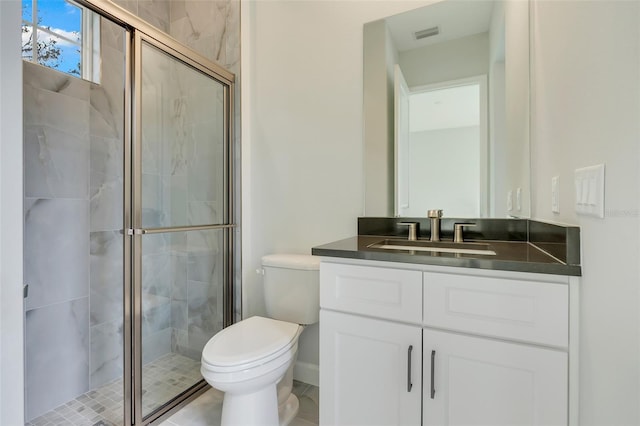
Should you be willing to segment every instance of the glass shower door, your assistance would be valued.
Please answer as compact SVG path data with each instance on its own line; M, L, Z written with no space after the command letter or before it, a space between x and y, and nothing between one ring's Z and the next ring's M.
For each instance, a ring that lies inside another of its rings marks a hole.
M138 33L136 37L136 100L133 164L133 317L134 400L136 423L153 419L170 401L193 390L194 385L203 384L200 369L201 352L207 341L227 324L225 300L229 300L230 229L230 147L229 140L230 82L210 69Z

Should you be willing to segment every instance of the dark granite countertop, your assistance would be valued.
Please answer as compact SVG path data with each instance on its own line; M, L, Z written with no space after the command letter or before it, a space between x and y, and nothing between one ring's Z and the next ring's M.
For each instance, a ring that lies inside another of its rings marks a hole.
M311 254L321 256L417 264L486 269L574 276L581 276L581 265L564 263L529 241L506 241L486 240L468 241L489 244L491 250L495 251L496 255L485 255L433 252L415 252L407 250L390 250L367 247L370 245L391 237L387 236L363 235L333 242L313 248Z

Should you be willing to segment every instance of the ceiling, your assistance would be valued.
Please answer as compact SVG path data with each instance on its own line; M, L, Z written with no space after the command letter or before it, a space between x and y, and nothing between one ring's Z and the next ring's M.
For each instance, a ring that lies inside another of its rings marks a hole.
M387 27L396 46L396 49L400 52L488 31L494 4L494 0L446 0L386 18ZM414 32L438 26L441 32L437 35L418 40L414 36Z

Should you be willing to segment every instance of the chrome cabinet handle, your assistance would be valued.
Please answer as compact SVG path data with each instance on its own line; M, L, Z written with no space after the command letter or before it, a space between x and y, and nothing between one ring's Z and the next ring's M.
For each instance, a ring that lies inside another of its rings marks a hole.
M413 347L411 344L408 348L408 367L407 372L408 370L407 379L407 392L411 392L412 388L411 377L411 359Z
M430 395L431 399L434 399L435 395L435 382L434 378L435 372L435 361L436 351L432 349L431 358L431 379L430 383L431 387Z

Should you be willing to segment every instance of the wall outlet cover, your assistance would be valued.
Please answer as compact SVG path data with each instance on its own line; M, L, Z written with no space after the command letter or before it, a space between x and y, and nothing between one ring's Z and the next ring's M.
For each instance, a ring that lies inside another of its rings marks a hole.
M555 176L552 178L551 187L551 209L553 213L560 213L559 204L559 176Z
M605 164L600 164L593 166L587 167L575 170L574 176L575 188L575 208L577 214L582 215L604 218L605 204Z

